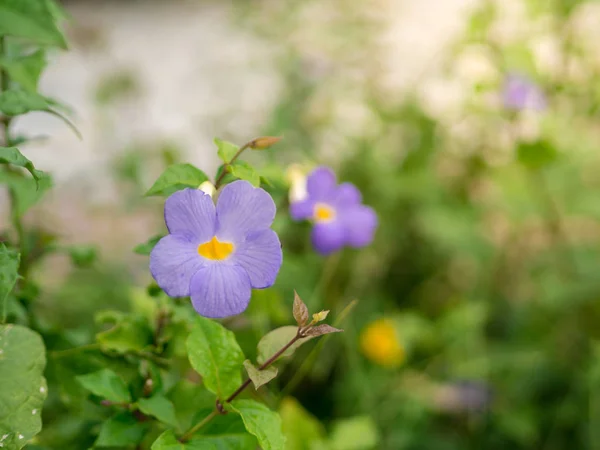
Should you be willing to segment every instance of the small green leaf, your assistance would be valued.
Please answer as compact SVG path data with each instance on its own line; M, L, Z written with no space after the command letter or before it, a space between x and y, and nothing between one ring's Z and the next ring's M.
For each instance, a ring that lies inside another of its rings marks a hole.
M17 325L1 325L0 330L0 436L5 449L21 449L24 445L42 429L41 414L42 406L47 395L47 386L43 374L46 363L45 347L41 337L35 332L25 327Z
M112 350L119 353L138 352L143 350L152 345L153 339L152 331L147 321L144 317L137 315L121 315L116 319L113 327L96 335L96 340L104 351ZM102 321L103 315L101 314L97 316L98 320Z
M37 92L39 79L42 72L46 65L46 59L45 52L40 49L28 55L16 59L0 58L0 67L4 68L11 80L19 84L25 90L31 92Z
M517 158L523 165L531 169L539 169L549 165L555 161L558 155L554 146L548 142L544 141L537 141L535 142L520 142L517 148Z
M11 116L21 115L33 111L43 111L47 110L49 106L47 100L39 94L19 89L10 89L0 94L0 111L6 115Z
M127 403L131 401L131 397L126 384L116 373L108 369L101 369L103 370L84 375L76 376L77 381L86 389L93 393L93 394L113 402L120 403Z
M296 336L299 327L294 326L284 326L271 331L264 336L259 342L257 348L258 353L257 360L259 364L263 364L265 362L288 343ZM306 337L298 340L283 353L280 357L287 357L292 355L296 349L314 337Z
M243 364L247 372L249 377L252 381L254 385L256 390L263 385L267 383L277 376L278 371L277 368L271 366L264 369L260 370L252 364L250 360L245 360Z
M232 143L215 138L214 141L218 148L218 155L221 160L225 163L230 163L232 159L236 154L239 150L239 147Z
M201 317L197 317L193 329L187 341L188 356L192 366L203 378L203 382L208 390L218 395L220 399L224 399L234 392L241 383L241 368L244 360L244 356L235 338L234 334L215 321Z
M164 234L160 234L152 237L145 243L137 245L133 250L135 254L146 255L150 255L151 252L160 239L164 238Z
M8 301L8 297L14 286L19 276L18 272L20 261L20 254L12 249L7 248L5 244L0 242L0 320L5 321L8 309L7 307Z
M198 188L201 183L209 179L204 172L192 165L187 163L181 163L169 166L159 177L150 189L146 192L145 196L168 196L179 190L186 188Z
M56 24L56 9L49 0L0 0L0 36L13 36L23 38L39 44L46 44L55 45L64 49L67 48L66 40Z
M141 412L147 415L153 416L165 424L175 427L178 425L173 404L165 396L158 394L148 398L142 398L138 400L138 406Z
M68 250L72 262L75 266L83 268L91 266L97 258L97 251L96 247L92 246L85 246L77 246L69 247Z
M14 173L0 172L0 183L5 183L11 192L15 199L15 212L18 217L23 216L28 209L37 203L50 188L52 185L52 181L49 175L44 172L40 172L40 177L38 181L24 177L19 174Z
M253 186L258 187L260 186L260 177L258 173L254 168L244 161L235 161L230 167L231 174L236 177L243 180L249 181Z
M247 434L232 434L212 436L204 436L195 438L185 443L180 443L170 429L159 436L157 440L152 444L151 450L256 450L256 440L251 436Z
M29 171L35 180L40 180L40 178L44 176L44 172L38 170L34 167L33 163L20 152L17 148L13 147L0 147L0 163L10 164L22 167Z
M102 424L99 435L94 445L96 447L129 447L137 446L142 440L146 434L149 424L137 421L129 412L122 412L112 417Z
M334 426L330 437L332 450L369 450L377 447L379 440L379 434L375 424L371 418L367 416L362 416L338 421Z
M185 379L181 379L168 394L170 401L174 404L176 416L180 427L179 431L183 433L196 423L198 419L196 414L202 410L206 410L208 414L214 409L215 403L215 396L207 390L204 386L193 383Z
M276 412L272 411L263 404L252 400L237 400L229 404L225 407L241 415L243 421L247 431L256 437L260 446L264 450L283 450L285 445L285 438L282 431L282 425L281 418Z

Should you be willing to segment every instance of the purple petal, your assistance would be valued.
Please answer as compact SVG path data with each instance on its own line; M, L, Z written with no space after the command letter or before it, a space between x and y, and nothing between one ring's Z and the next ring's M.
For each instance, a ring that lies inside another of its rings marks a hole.
M182 297L190 295L190 282L194 274L204 265L204 261L197 251L197 242L187 239L186 237L174 235L167 235L159 241L150 254L150 271L159 286L171 297Z
M361 203L362 199L362 196L359 190L353 184L349 183L341 183L337 188L335 195L334 203L336 206L340 206L344 207L357 205Z
M207 265L200 269L192 278L190 287L192 304L197 312L204 317L215 318L221 318L239 314L247 308L251 295L251 286L249 277L244 268L237 265L218 263Z
M276 207L270 195L261 188L255 188L248 181L239 180L226 185L219 195L216 208L217 214L217 230L216 234L219 240L233 241L243 239L248 233L263 230L270 227L275 217Z
M326 167L319 167L311 172L307 179L307 191L310 199L315 200L321 200L330 199L335 194L336 180L334 172L330 169Z
M235 253L235 262L246 270L253 288L265 288L273 285L282 263L282 253L281 244L277 235L273 230L268 229L260 232L250 234L244 243L238 246Z
M297 221L299 220L310 219L314 216L314 206L315 202L311 199L306 200L295 202L290 204L290 214L292 218Z
M164 212L166 225L170 233L193 237L199 242L208 241L214 236L216 215L215 211L215 207L210 196L202 191L195 189L186 188L173 194L166 200Z
M343 247L344 243L344 230L342 222L338 220L326 223L315 224L312 231L312 242L315 249L318 252L325 255L333 252Z
M364 247L372 242L378 222L377 216L372 208L363 205L359 205L348 209L344 212L342 220L345 226L345 241L348 246L355 247Z

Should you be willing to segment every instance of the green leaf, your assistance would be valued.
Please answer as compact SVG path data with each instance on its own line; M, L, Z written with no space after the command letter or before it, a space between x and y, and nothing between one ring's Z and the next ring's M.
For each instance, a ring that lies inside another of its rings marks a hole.
M214 141L218 148L218 155L221 160L226 164L230 163L232 159L236 154L239 150L239 147L232 143L215 138Z
M203 382L208 390L218 395L219 399L224 399L234 392L241 383L241 367L244 360L244 356L235 338L234 334L215 321L201 317L197 317L191 333L187 341L188 356L192 366L203 378Z
M517 157L520 163L531 169L538 169L549 165L557 159L558 154L554 146L548 142L544 141L537 141L535 142L519 142L517 149Z
M44 172L38 170L34 167L33 163L20 152L17 148L13 147L0 147L0 163L10 164L22 167L29 171L35 180L38 181L44 176Z
M338 421L334 426L330 437L332 450L368 450L376 448L379 441L379 434L375 424L371 418L367 416L362 416Z
M143 350L152 345L153 341L153 333L145 317L137 315L119 315L114 322L115 323L113 327L96 335L96 340L101 346L104 351L111 350L119 353L138 352ZM101 314L96 317L100 322L106 317ZM109 318L115 319L114 316Z
M6 449L20 449L42 429L41 410L47 394L47 385L43 374L46 363L45 347L41 337L35 332L25 327L17 325L1 325L0 331L0 438Z
M68 250L72 262L75 266L83 268L91 266L95 262L97 258L97 251L96 247L92 246L87 246L83 245L81 246L77 246L69 247Z
M244 161L235 161L230 167L231 174L236 177L243 180L249 181L253 186L258 187L260 186L260 177L258 173L254 168Z
M179 442L171 430L168 430L159 436L159 438L152 444L151 450L256 450L256 440L251 436L247 434L232 434L213 436L204 436L192 439L188 442L184 443Z
M107 369L103 369L99 371L84 375L77 376L76 379L83 387L91 392L95 395L116 403L129 403L131 400L131 396L125 383L114 371Z
M129 412L123 412L114 416L102 424L99 435L95 443L95 447L122 447L137 446L142 440L146 434L149 424L138 422Z
M282 431L282 424L280 416L275 412L272 411L263 404L252 400L237 400L229 404L225 407L241 415L243 421L247 431L256 437L260 446L264 450L283 450L285 445L285 438Z
M183 189L187 187L192 188L198 188L201 183L208 180L207 176L204 172L192 165L187 163L181 163L169 166L159 177L150 189L146 192L145 196L168 196L179 190Z
M11 116L21 115L33 111L46 111L49 107L47 100L41 95L34 92L30 92L19 89L10 89L0 94L0 111L6 115Z
M155 246L162 237L164 237L164 233L159 235L152 236L146 243L139 244L133 249L134 253L142 255L149 255Z
M66 40L56 24L56 18L55 9L48 0L0 0L0 36L9 35L24 38L36 43L54 45L66 49L67 47Z
M257 346L258 355L257 360L259 364L263 364L265 362L294 338L297 333L298 327L294 326L284 326L271 331L264 336L259 342ZM292 355L295 350L314 337L305 337L297 341L284 352L280 357L287 357Z
M287 439L286 446L286 450L308 450L315 447L318 444L324 444L326 435L324 427L318 420L305 410L297 400L291 397L286 397L281 401L280 414L282 421L283 432Z
M52 181L48 173L42 172L38 181L24 177L19 174L14 173L0 172L0 183L5 183L8 187L15 199L15 214L19 217L23 216L28 209L37 203L50 188L52 185Z
M0 58L0 67L4 68L11 80L19 84L25 90L31 92L37 92L40 76L46 65L46 59L45 52L40 49L28 55L16 59Z
M142 398L138 400L138 406L141 412L154 417L166 424L175 427L179 424L178 423L175 414L175 410L172 402L162 395L158 394L148 398Z
M18 271L20 263L20 254L12 249L7 248L5 244L0 242L0 312L2 321L6 321L8 297L14 286L19 276Z
M254 385L256 390L263 385L267 383L277 376L278 371L277 368L271 366L264 369L260 370L252 364L250 360L245 360L243 364L247 372L249 377L252 381Z
M196 416L199 411L206 410L208 414L214 409L215 403L215 396L207 390L204 386L193 383L185 379L181 379L168 394L168 397L174 405L177 419L180 427L179 431L183 432L188 429L197 422Z

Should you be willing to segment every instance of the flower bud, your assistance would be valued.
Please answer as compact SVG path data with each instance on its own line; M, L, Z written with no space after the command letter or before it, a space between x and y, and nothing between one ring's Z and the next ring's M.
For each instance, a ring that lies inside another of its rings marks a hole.
M280 141L283 138L279 137L268 136L264 136L254 139L250 144L250 148L257 150L261 150L269 148L273 145Z

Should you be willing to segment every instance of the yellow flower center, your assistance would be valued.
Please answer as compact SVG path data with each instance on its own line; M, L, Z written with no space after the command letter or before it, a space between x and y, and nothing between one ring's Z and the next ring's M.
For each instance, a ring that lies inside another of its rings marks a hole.
M212 260L222 260L227 258L232 252L234 248L233 244L228 242L220 242L215 236L209 241L199 245L197 250L199 254L205 258Z
M323 203L317 203L314 208L314 220L317 222L328 222L334 219L336 215L336 213L334 209L328 205Z
M367 357L376 363L385 366L392 367L400 365L406 357L405 350L398 337L394 325L386 320L377 320L369 325L363 332L360 338L360 342L362 351Z

